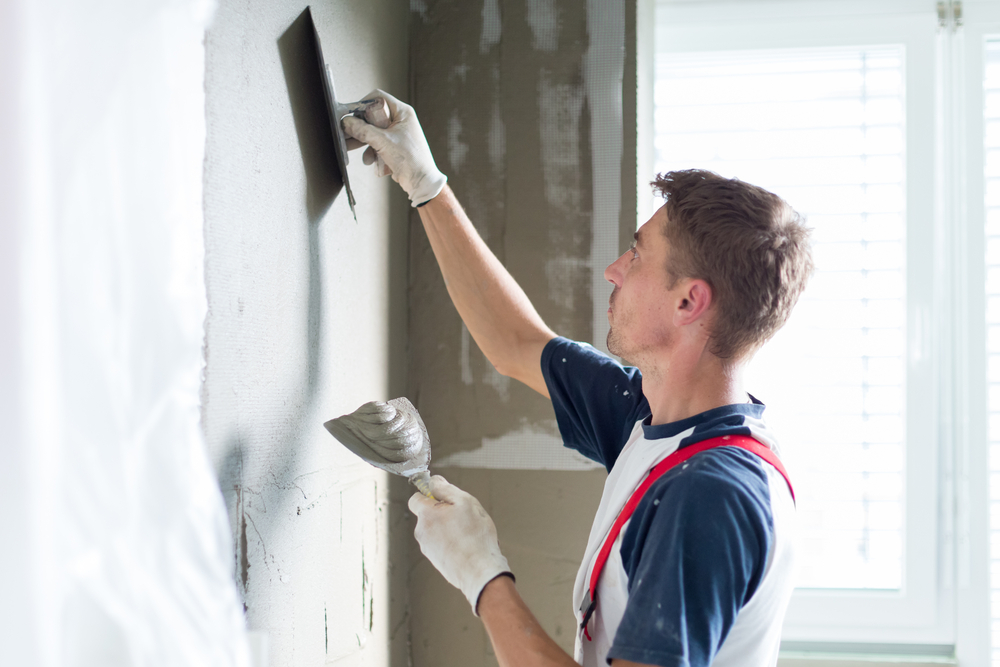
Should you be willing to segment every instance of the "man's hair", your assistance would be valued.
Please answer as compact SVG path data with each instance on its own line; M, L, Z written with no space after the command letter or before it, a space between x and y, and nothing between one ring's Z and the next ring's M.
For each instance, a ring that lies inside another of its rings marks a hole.
M651 184L656 192L665 198L667 221L664 232L670 244L668 267L671 283L683 278L702 279L711 287L715 309L709 351L722 359L739 359L751 356L784 325L814 269L809 242L809 229L804 226L803 218L778 196L759 187L705 170L686 170L659 174Z

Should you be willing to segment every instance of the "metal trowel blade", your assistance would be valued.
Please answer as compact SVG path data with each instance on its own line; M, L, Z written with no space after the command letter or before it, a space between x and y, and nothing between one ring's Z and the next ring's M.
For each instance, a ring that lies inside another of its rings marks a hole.
M349 161L346 143L346 139L341 122L343 117L349 114L350 110L338 104L335 91L332 70L326 63L323 53L320 36L314 20L312 22L319 63L323 74L322 78L326 102L332 130L337 161L347 195L352 214L357 222L355 207L356 202L351 187L347 167ZM311 17L311 7L307 9Z

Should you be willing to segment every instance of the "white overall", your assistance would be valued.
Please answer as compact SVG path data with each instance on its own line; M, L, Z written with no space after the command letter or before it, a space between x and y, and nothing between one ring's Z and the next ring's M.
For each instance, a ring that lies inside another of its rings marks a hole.
M585 637L580 625L590 602L588 588L596 556L620 511L653 466L676 450L680 442L692 433L693 427L672 437L649 441L645 439L641 421L637 422L606 481L601 501L591 531L584 557L575 582L573 602L577 623L575 659L585 667L604 667L628 601L628 579L620 554L621 541L629 525L624 525L611 551L597 586L598 605L588 624L591 640ZM740 611L735 622L712 663L713 667L762 667L775 665L777 661L781 625L794 582L795 509L789 489L782 475L769 464L761 462L768 475L774 533L763 577L753 597ZM746 416L744 425L750 428L752 437L778 453L773 437L767 431L762 421Z

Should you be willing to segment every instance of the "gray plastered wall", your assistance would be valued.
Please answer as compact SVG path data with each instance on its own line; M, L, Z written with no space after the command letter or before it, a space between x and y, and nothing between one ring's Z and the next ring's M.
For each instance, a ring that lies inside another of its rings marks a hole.
M321 424L368 401L403 395L406 385L407 201L395 184L362 167L359 152L353 155L350 174L358 203L356 223L340 185L306 3L220 1L206 39L205 247L209 312L206 323L203 422L230 515L234 546L233 571L245 605L248 628L268 635L270 666L408 663L406 551L412 540L405 507L408 489L338 446ZM406 89L408 8L390 0L318 3L311 9L342 101L360 100L373 88Z
M604 308L612 287L597 289L606 262L594 257L615 255L629 245L636 221L635 126L635 95L635 2L583 3L555 0L460 2L426 0L411 3L410 95L437 161L485 241L527 293L544 320L560 335L601 345L595 312ZM558 435L550 402L516 381L499 376L469 337L451 303L417 214L412 214L410 242L409 395L418 406L431 434L435 459L479 448L484 442L526 430ZM571 654L576 629L571 608L572 587L606 475L603 469L586 471L526 470L510 459L510 468L431 467L480 499L496 523L502 549L516 574L518 589L547 632ZM417 667L445 664L496 665L486 633L461 594L449 586L419 553L413 549L410 588L412 659ZM601 127L593 131L595 89L622 94L610 107L619 110L617 120L609 122L602 106ZM620 155L611 154L611 178L594 177L596 164L608 164L607 144L599 132L620 133ZM622 26L617 42L592 44L596 21ZM595 210L609 208L593 195L596 185L618 197L618 212L596 219ZM611 250L595 248L599 238L610 239Z
M523 288L549 326L562 335L581 340L592 340L591 250L592 230L590 123L583 77L583 55L588 45L586 14L576 2L527 4L551 5L551 10L528 11L523 3L495 1L481 3L427 2L413 12L411 38L411 98L439 166L487 244ZM470 339L445 290L434 256L414 214L416 231L411 234L410 321L410 392L433 434L436 458L479 447L484 437L496 438L527 425L556 434L553 413L547 401L525 386L499 375Z

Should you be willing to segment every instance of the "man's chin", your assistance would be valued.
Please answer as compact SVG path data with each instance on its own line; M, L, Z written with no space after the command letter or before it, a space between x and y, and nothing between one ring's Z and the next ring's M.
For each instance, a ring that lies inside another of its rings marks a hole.
M608 352L617 356L622 356L621 349L622 351L621 342L613 328L608 333L606 340Z

